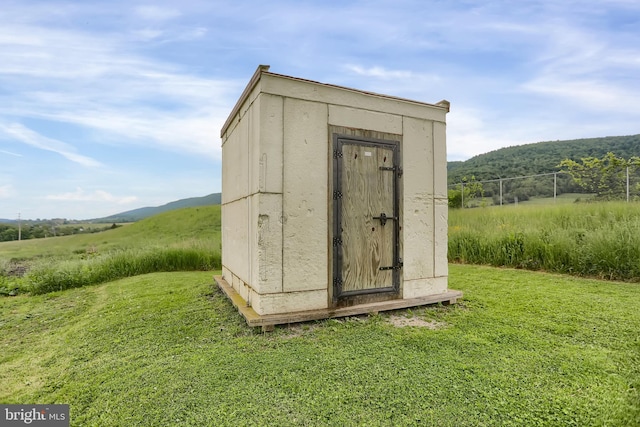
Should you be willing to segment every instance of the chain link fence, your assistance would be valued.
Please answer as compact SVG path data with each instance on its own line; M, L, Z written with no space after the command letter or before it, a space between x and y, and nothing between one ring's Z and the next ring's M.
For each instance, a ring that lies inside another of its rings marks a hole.
M448 185L450 204L453 198L457 200L452 205L459 207L470 207L492 205L506 205L515 204L533 199L555 199L570 194L575 199L588 199L598 195L602 198L631 201L640 201L640 168L628 167L622 170L612 179L600 186L598 193L588 192L578 184L568 172L561 171L522 176L508 177L485 180L469 180Z

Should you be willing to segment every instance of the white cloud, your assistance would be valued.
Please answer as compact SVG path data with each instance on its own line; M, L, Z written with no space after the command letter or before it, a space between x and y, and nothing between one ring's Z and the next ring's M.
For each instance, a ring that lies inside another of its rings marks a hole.
M344 67L350 71L361 76L381 78L382 79L396 79L398 78L403 79L410 78L414 75L411 71L401 70L389 70L382 67L378 66L367 68L357 65L348 65Z
M78 186L75 192L69 192L60 194L50 195L44 197L48 200L66 201L75 202L81 201L84 202L106 202L115 203L120 205L129 204L138 200L137 196L115 196L103 190L96 190L92 192L87 192Z
M524 89L551 97L559 100L566 101L582 109L601 110L625 112L640 110L640 90L619 87L611 83L595 80L573 80L557 76L542 76L523 85Z
M4 150L0 150L0 153L17 157L22 157L22 155L17 153L15 153L8 151Z
M86 167L94 167L101 166L100 162L88 157L76 153L76 149L71 145L61 141L46 137L18 123L14 123L7 125L0 124L0 130L19 141L34 147L44 150L54 152L66 158L71 161L82 165Z
M188 28L170 29L144 28L139 30L135 30L132 32L134 39L157 44L163 44L179 42L191 41L199 39L203 37L208 33L208 29L204 27L195 27L193 28Z
M143 19L153 21L166 21L180 16L181 14L178 10L169 8L165 8L156 6L151 6L148 5L144 6L139 6L134 9L136 15Z
M450 96L441 93L446 79L435 73L418 72L405 69L390 69L376 65L370 67L354 64L350 64L343 67L350 78L343 78L342 84L359 89L412 99L423 102L437 102L444 98Z
M220 157L218 132L237 96L246 82L237 80L203 78L192 75L176 66L128 53L128 40L118 36L108 39L74 31L15 25L0 28L0 64L0 85L17 89L5 103L0 94L0 114L6 117L28 117L83 126L103 136L98 143L121 141L131 144L190 154L204 155L214 159ZM187 38L199 37L207 33L205 28L197 27L179 36ZM68 149L57 149L72 161L89 162ZM11 34L30 34L28 41L19 43ZM147 32L146 37L157 36L152 32Z
M165 33L163 31L156 29L147 28L143 28L143 29L133 31L133 33L136 37L136 38L144 41L148 41L156 39Z
M465 160L473 156L495 150L501 147L523 143L523 140L518 140L516 135L510 134L503 129L496 131L491 129L489 124L491 121L486 118L487 112L463 108L456 108L449 113L447 119L447 144L448 160ZM510 136L515 139L509 139Z
M219 160L221 152L219 140L219 131L225 119L224 114L214 109L208 109L204 108L200 111L193 111L186 113L155 111L141 107L136 111L131 111L128 115L114 108L103 107L94 111L43 113L39 117L73 123L99 131L104 135L109 135L114 144L118 144L118 139L139 145L162 150L193 154Z
M0 198L8 198L12 196L13 194L13 188L11 185L7 184L0 186Z
M598 28L581 26L576 23L567 22L566 18L554 20L545 26L545 38L540 50L531 62L533 71L530 79L522 83L521 88L526 92L547 96L555 101L571 103L574 108L593 110L605 110L609 113L619 112L624 114L630 111L640 111L640 81L637 77L640 73L640 49L631 46L640 42L640 37L636 36L635 42L615 33L604 32Z

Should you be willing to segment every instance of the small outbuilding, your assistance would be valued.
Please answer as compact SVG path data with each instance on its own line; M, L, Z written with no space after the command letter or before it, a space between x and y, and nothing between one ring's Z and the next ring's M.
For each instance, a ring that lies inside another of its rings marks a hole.
M447 224L446 115L450 108L447 101L429 104L272 73L267 66L259 66L221 130L222 146L222 276L215 279L250 324L268 329L273 325L410 307L440 302L454 303L463 293L448 289Z

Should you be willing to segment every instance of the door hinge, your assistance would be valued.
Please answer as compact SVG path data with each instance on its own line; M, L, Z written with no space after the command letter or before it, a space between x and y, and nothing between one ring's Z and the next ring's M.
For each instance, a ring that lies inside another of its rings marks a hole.
M343 152L340 150L334 150L333 153L333 158L335 159L342 158L343 156Z
M334 200L338 199L342 199L343 195L343 193L339 191L334 191L333 194L333 198Z
M336 286L342 286L343 282L341 278L337 277L335 277L333 281L333 285Z
M333 245L334 247L342 245L343 243L342 239L339 237L334 237L333 240Z

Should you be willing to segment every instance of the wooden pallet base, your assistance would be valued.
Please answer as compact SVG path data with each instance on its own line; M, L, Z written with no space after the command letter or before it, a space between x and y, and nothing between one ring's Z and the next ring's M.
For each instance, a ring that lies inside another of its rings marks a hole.
M218 286L227 296L245 319L249 327L262 327L262 331L272 331L276 325L294 323L331 318L351 316L370 313L377 313L381 311L393 310L439 303L453 304L463 295L461 291L449 290L444 293L417 298L407 299L402 299L364 304L341 308L312 310L289 313L265 315L258 314L252 307L248 306L245 300L220 276L215 276L214 279Z

